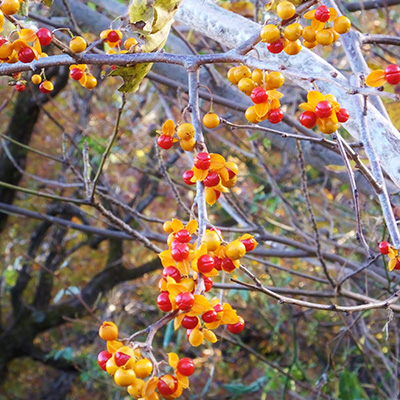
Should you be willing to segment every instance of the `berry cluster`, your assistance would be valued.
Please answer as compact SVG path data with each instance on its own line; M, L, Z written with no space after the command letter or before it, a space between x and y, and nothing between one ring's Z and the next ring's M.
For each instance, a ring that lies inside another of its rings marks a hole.
M346 108L341 108L335 97L329 94L325 95L317 91L310 91L307 96L307 103L300 104L300 107L305 110L299 117L300 123L307 128L311 129L317 125L320 131L325 134L330 134L334 132L338 129L339 123L345 123L349 118L349 113Z
M117 340L118 336L118 328L116 324L110 321L106 321L99 327L99 335L102 339L107 341L107 350L100 352L97 357L97 361L100 367L110 375L113 376L116 384L122 387L126 387L129 394L135 399L160 400L160 395L166 399L173 399L178 398L181 394L183 389L189 387L189 382L188 377L192 375L195 370L195 366L192 360L188 358L181 359L174 353L168 353L169 364L174 370L174 374L165 374L158 377L154 375L153 361L146 357L142 357L142 351L138 348L127 346L121 341Z
M268 24L263 27L260 34L262 42L268 43L267 47L270 52L276 54L280 53L284 51L289 55L295 55L300 53L302 46L299 38L303 37L303 45L311 50L319 44L325 46L331 45L338 40L340 34L347 33L351 26L350 20L344 16L337 17L337 13L335 9L321 6L304 14L304 18L312 20L310 26L303 27L300 23L296 22L289 24L286 23L295 17L296 9L294 5L288 1L283 1L277 7L277 14L282 20L278 25L272 24ZM328 22L333 22L333 26L328 26Z
M0 26L1 28L4 24L4 15L8 15L7 16L16 14L19 11L20 7L20 3L23 3L23 0L3 0L1 5L0 7L1 11L0 18Z
M400 270L400 257L398 254L398 250L394 247L388 242L384 241L379 244L379 249L380 253L384 255L388 255L389 257L388 267L390 271L395 270L393 269Z
M367 86L374 87L378 87L384 85L386 82L392 85L397 85L400 81L400 67L394 64L391 64L384 69L386 70L379 69L372 72L367 76L365 82Z
M237 67L233 67L229 69L227 76L230 82L238 85L239 90L249 96L255 105L250 107L245 111L245 116L248 121L255 124L268 119L269 122L275 124L281 122L284 116L283 112L280 108L280 103L279 99L284 95L276 90L282 86L284 82L284 76L279 72L268 72L257 69L251 71L249 67L242 65Z
M189 185L193 185L197 182L203 182L205 189L205 195L207 203L212 206L219 198L222 192L228 192L228 189L234 186L237 180L238 167L236 163L232 162L226 162L225 158L222 155L214 153L201 152L196 155L193 168L184 172L183 177L184 182Z
M193 125L189 123L185 123L181 124L177 127L175 127L175 123L171 120L167 120L162 127L161 135L158 137L157 142L160 147L166 150L170 149L172 147L173 143L179 141L182 149L186 151L192 151L196 145L196 141L194 137L195 133L195 130ZM177 137L174 137L176 131Z
M228 330L233 333L240 333L244 327L244 321L228 303L220 304L219 299L208 300L204 295L202 288L198 286L199 275L204 282L204 292L210 291L213 285L213 279L222 271L231 273L240 266L240 260L246 253L255 249L257 243L252 235L247 234L229 243L225 243L220 232L214 229L208 230L202 237L200 247L196 241L192 242L192 236L197 229L197 222L193 219L185 227L181 221L175 219L164 224L164 230L169 233L168 242L169 248L159 254L164 269L162 278L159 283L160 294L157 300L158 307L164 312L179 311L174 320L174 326L175 330L182 326L186 329L189 342L195 347L200 345L205 339L214 344L217 340L213 330L222 325L227 325Z

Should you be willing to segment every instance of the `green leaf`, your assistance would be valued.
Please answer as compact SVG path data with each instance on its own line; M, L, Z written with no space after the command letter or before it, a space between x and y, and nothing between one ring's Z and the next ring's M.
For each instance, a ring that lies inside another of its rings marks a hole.
M164 335L163 344L163 348L166 349L171 340L174 333L174 327L173 320L168 323L165 334Z
M174 16L178 9L179 4L181 0L132 0L129 6L128 12L131 23L135 28L144 38L144 42L141 46L141 51L147 53L159 51L164 47L170 31ZM124 80L124 85L118 89L122 92L129 92L136 91L144 78L152 67L152 63L138 64L128 67L119 68L112 73L113 76L121 76Z
M357 377L357 373L344 369L340 375L339 388L339 398L342 400L356 400L367 399L363 389Z
M42 0L42 2L45 6L50 7L53 5L53 0Z

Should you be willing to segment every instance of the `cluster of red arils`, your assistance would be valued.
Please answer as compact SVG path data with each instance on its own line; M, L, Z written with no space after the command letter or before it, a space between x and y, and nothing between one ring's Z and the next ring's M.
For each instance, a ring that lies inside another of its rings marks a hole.
M338 40L340 34L347 33L350 29L351 25L350 21L347 17L343 16L338 17L335 9L321 5L317 9L308 11L304 15L304 19L311 19L311 25L304 27L298 22L288 23L296 19L296 8L290 1L285 1L278 4L277 9L277 14L283 20L277 24L267 24L262 29L260 35L262 42L268 43L267 47L270 52L274 54L280 53L284 51L289 55L297 55L301 50L302 46L300 38L303 38L303 45L311 50L319 44L325 46L331 45ZM333 22L332 26L327 25L331 22Z
M268 119L269 122L275 124L281 122L284 116L283 112L280 108L280 103L279 99L284 95L276 90L282 86L284 82L284 76L279 72L274 71L269 73L258 69L251 70L248 66L242 65L241 66L233 67L229 69L227 76L230 82L237 85L240 91L249 96L255 105L250 107L245 111L245 116L248 121L252 123L258 123Z
M161 134L157 139L157 143L162 149L167 150L171 148L175 142L179 142L182 149L186 151L192 151L196 145L195 134L195 130L194 126L190 123L185 123L181 124L176 127L174 122L169 119L163 125L161 131L157 132Z
M183 389L189 387L189 382L188 377L194 373L195 369L194 362L189 358L184 358L180 359L175 353L168 353L169 364L174 370L174 374L161 374L159 370L159 365L149 352L149 357L142 356L147 350L142 350L133 344L128 346L121 341L117 340L119 331L117 325L110 321L106 321L99 327L99 336L107 342L107 349L99 353L96 360L101 368L114 378L115 383L120 386L126 388L128 393L135 399L156 400L160 400L160 395L167 400L178 398L182 393Z
M228 303L221 304L218 298L208 299L204 294L210 291L213 285L213 280L218 276L220 271L231 273L240 266L240 260L247 252L251 251L257 246L257 242L252 235L246 234L230 243L225 243L220 232L214 229L207 230L203 236L199 247L197 241L192 241L192 236L197 229L197 223L194 219L184 226L182 222L176 219L164 224L164 230L169 234L168 243L169 248L159 255L164 268L162 278L159 283L160 294L157 300L158 307L165 312L175 312L174 325L175 330L181 326L186 329L189 342L194 346L199 346L205 339L212 343L218 341L213 331L222 325L227 325L227 329L233 333L240 333L244 327L244 321Z
M194 159L194 165L191 170L184 171L183 178L184 182L189 185L194 185L197 181L203 183L205 187L205 197L208 204L212 206L219 198L222 192L228 192L228 189L234 186L237 180L238 167L236 163L232 162L227 162L223 156L217 153L199 152Z

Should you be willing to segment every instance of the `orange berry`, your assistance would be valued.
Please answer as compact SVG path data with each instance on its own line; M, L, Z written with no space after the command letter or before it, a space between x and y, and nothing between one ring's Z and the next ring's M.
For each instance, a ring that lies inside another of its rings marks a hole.
M239 81L238 86L239 90L246 94L246 95L250 96L252 92L256 85L255 85L254 81L249 78L243 78Z
M298 40L294 41L290 41L284 49L285 53L286 53L289 55L294 55L298 54L301 50L302 46L301 47L301 42Z
M166 221L163 225L163 230L167 233L171 233L173 232L172 225L171 227L172 223L171 221Z
M136 39L134 38L129 38L124 42L124 46L126 50L130 50L132 46L134 46L138 43Z
M193 138L188 139L190 140L181 140L180 143L181 148L185 151L192 151L196 145L196 140Z
M214 113L208 112L210 113L205 114L202 121L205 127L211 129L213 129L220 125L220 119L218 115Z
M99 335L103 340L110 341L117 339L118 335L118 328L116 324L110 321L106 321L100 326L99 331Z
M238 67L233 67L229 69L227 75L228 80L233 84L237 84L238 80L235 76L235 72Z
M289 40L291 41L295 41L301 37L303 28L302 27L299 23L294 23L287 26L284 31L284 37Z
M194 137L195 133L195 130L193 125L189 123L185 123L180 125L177 127L177 134L180 139L184 140L188 140Z
M221 240L219 236L216 231L207 230L205 234L203 235L202 239L202 243L205 243L208 251L214 251L220 246L221 242Z
M88 89L91 90L95 87L97 86L97 79L92 75L87 75L86 78L85 84L83 86Z
M84 38L80 36L76 36L70 41L69 46L72 52L76 53L80 53L84 51L86 49L87 45L87 44Z
M270 24L268 24L263 27L260 34L262 43L263 42L269 43L273 43L277 41L280 37L280 32L276 25Z
M114 376L114 375L119 368L116 364L115 361L114 357L112 357L107 361L106 366L106 370L109 375Z
M244 78L250 78L252 74L250 68L244 65L242 65L235 68L234 75L237 83L238 82Z
M255 107L256 106L251 106L246 110L245 114L245 118L251 123L257 124L260 120L256 112Z
M315 29L310 26L305 26L302 31L302 35L304 39L305 40L309 42L314 42L316 39L316 33Z
M311 42L309 42L305 40L303 42L303 46L309 49L313 49L314 48L318 45L317 41Z
M323 29L319 31L318 31L316 35L316 41L320 44L324 46L327 46L332 44L334 40L334 36L332 32L328 29Z
M261 86L265 85L264 84L268 79L268 75L265 71L258 69L254 69L256 70L253 70L251 78L257 85Z
M279 17L283 20L289 19L295 15L296 11L294 4L288 1L284 1L280 3L279 3L277 7L277 13Z
M40 75L38 74L34 74L31 78L32 83L36 85L39 85L42 81L42 79Z
M282 73L276 71L272 71L268 76L267 90L271 90L280 88L283 84L285 79Z
M138 379L136 378L132 384L128 386L127 390L128 392L131 396L136 398L141 397L142 389L144 387L145 383L142 379Z
M231 242L226 246L225 251L226 256L232 260L237 260L243 257L246 253L246 248L244 244L240 241L238 240L234 240L236 241Z
M19 0L3 0L1 7L0 7L2 12L6 15L11 15L15 14L19 11L20 5L20 4Z
M123 387L127 387L134 383L136 378L134 371L131 369L126 369L120 368L115 372L114 376L114 380L116 384Z
M136 362L133 368L133 369L135 373L138 378L145 378L150 375L153 369L153 366L150 360L146 358L145 358Z
M339 34L343 34L347 33L350 29L351 28L351 24L350 20L347 17L343 16L339 16L341 17L336 18L334 22L334 30Z

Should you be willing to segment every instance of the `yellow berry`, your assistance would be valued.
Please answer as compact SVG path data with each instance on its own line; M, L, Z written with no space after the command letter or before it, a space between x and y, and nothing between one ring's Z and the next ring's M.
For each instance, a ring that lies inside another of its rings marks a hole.
M208 251L214 251L220 246L221 242L221 240L219 236L216 231L207 230L205 234L203 235L202 239L202 243L205 243Z
M153 366L150 360L146 358L145 358L136 362L133 368L133 369L135 373L138 378L145 378L150 375L153 369Z
M272 71L268 76L267 90L271 90L280 88L283 84L285 79L282 73L276 71Z
M181 148L185 151L192 151L194 148L196 144L196 140L193 138L188 139L190 140L181 140L180 143Z
M130 50L131 47L134 46L138 43L136 39L134 38L129 38L124 42L124 46L126 50Z
M332 119L328 118L323 118L318 126L319 130L323 133L325 134L329 134L333 133L338 129L339 125L339 124L333 121Z
M6 59L10 57L12 55L13 51L13 46L11 42L7 42L0 46L0 59Z
M294 41L291 41L285 46L284 51L289 55L294 55L298 54L301 50L301 42L298 40Z
M333 43L337 41L338 40L340 36L333 27L331 27L327 29L332 33L333 37Z
M251 77L252 73L249 67L245 66L246 65L242 65L235 68L234 74L236 81L236 83L240 81L242 79Z
M20 5L20 4L19 0L3 0L1 7L2 12L6 15L11 15L15 14L19 11Z
M69 46L72 52L76 53L80 53L84 51L86 49L87 45L87 44L84 38L80 36L76 36L70 41Z
M270 24L268 24L263 27L260 34L262 43L263 42L269 43L273 43L277 41L280 37L280 32L276 25Z
M117 339L118 335L118 328L116 324L110 321L106 321L100 326L99 331L99 335L103 340L110 341Z
M172 222L170 221L166 221L163 225L163 230L167 233L172 233L173 231L172 226Z
M260 120L258 117L257 112L256 114L255 106L251 106L246 110L245 114L245 118L251 123L257 124Z
M114 353L120 348L123 346L123 343L117 340L113 340L111 341L107 341L107 351L108 351L113 354Z
M228 80L233 84L237 84L238 81L235 76L235 72L238 67L233 67L229 69L227 75Z
M145 383L142 379L138 379L136 378L132 384L127 388L128 393L133 397L137 397L135 398L141 397L142 389L144 387Z
M131 369L126 369L120 368L115 372L114 376L114 380L116 384L120 386L125 387L129 386L135 382L136 377L134 371Z
M283 20L289 19L295 15L296 9L293 3L292 3L288 1L284 1L284 2L279 3L277 7L277 13L279 17Z
M84 87L90 90L97 86L97 79L92 75L87 75L85 85L84 83Z
M185 123L180 125L177 127L177 134L179 138L184 140L188 140L194 137L195 133L195 130L193 125L189 123Z
M246 253L246 248L244 244L240 241L238 240L234 240L236 241L231 242L226 246L225 251L226 256L232 260L237 260L243 257Z
M328 29L321 29L323 30L318 31L316 35L316 40L320 45L327 46L332 44L334 40L334 36L332 32Z
M251 78L257 85L261 86L265 85L264 84L268 79L268 75L265 71L258 69L254 69L256 70L253 70Z
M351 28L351 24L350 20L347 17L343 16L339 16L341 17L336 18L334 22L334 30L339 34L343 34L347 33L350 29Z
M208 113L206 114L205 114L202 121L205 127L211 129L213 129L220 125L220 119L218 115L214 113Z
M252 92L256 85L255 84L250 78L243 78L239 81L238 86L239 90L246 94L246 95L250 96Z
M305 40L309 42L314 42L316 39L316 33L315 29L310 26L307 26L303 28L302 35L304 39Z
M303 42L303 46L309 49L313 49L314 48L318 45L317 41L311 42L309 42L305 40Z
M36 85L39 85L42 81L42 79L40 75L38 74L34 74L31 78L32 83Z
M107 361L106 366L106 370L109 375L113 376L115 374L119 367L117 366L115 362L114 357L112 357Z
M298 23L294 23L289 25L285 28L284 33L285 38L291 41L295 41L301 37L302 33L302 26Z

